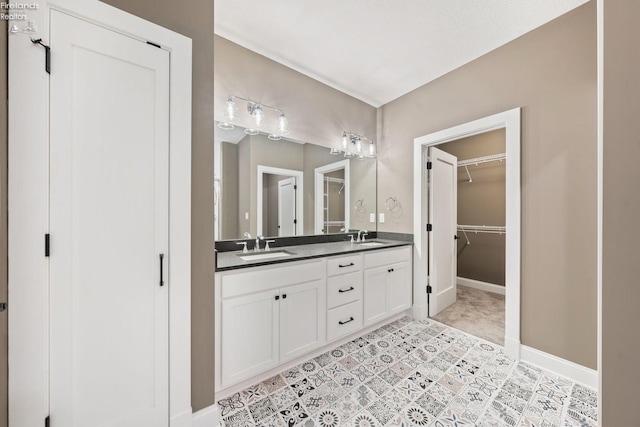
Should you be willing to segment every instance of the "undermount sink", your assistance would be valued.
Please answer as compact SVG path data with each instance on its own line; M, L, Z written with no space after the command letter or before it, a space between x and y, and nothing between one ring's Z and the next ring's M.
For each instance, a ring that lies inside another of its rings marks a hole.
M381 246L385 244L385 243L377 241L366 241L358 243L361 246L370 247Z
M286 257L292 256L294 254L286 251L266 251L264 252L249 253L237 254L242 260L246 261L261 260L265 260Z

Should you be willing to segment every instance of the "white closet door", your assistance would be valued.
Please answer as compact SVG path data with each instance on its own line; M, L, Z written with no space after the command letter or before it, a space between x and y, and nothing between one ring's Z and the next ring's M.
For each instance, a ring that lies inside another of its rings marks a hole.
M168 263L169 54L164 50L54 10L51 14L50 40L52 51L50 98L50 222L51 244L50 269L50 406L52 427L155 427L168 425ZM160 254L164 254L164 286L160 286Z
M279 236L292 236L296 235L296 202L296 177L292 177L278 181L278 216Z
M429 232L429 277L432 290L429 303L429 316L434 316L455 302L457 286L456 282L457 258L455 238L457 231L457 158L454 156L434 147L429 147L429 156L432 166L429 189L429 222L433 227L433 231Z

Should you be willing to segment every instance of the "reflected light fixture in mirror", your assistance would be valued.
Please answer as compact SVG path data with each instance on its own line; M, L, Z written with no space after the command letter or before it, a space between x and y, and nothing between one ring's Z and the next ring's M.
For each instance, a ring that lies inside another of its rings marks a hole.
M289 128L288 121L283 110L272 106L234 95L229 95L225 105L225 112L222 120L218 124L219 129L232 130L236 126L241 126L245 128L245 132L250 135L257 135L261 132L267 134L269 139L274 140L280 140L282 136L289 133ZM247 115L239 115L237 101L246 104Z
M374 141L361 135L345 131L343 133L341 144L341 149L335 148L330 148L330 154L334 155L338 155L342 153L344 157L348 158L355 157L360 160L367 158L376 158L376 149ZM363 141L365 144L368 140L369 144L367 148L363 147Z

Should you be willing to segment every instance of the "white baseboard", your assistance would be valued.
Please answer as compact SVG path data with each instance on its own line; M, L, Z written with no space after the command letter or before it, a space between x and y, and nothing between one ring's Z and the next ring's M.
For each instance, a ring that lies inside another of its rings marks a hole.
M598 389L598 375L597 371L544 352L524 345L522 345L520 351L521 361L541 368L566 377L577 383L590 387L594 389Z
M219 412L217 404L215 404L208 407L202 409L193 414L193 427L219 427L219 419L218 414Z
M175 415L170 418L170 427L192 427L192 411L190 406L187 409L178 415Z
M486 282L478 281L479 280L470 279L457 276L457 284L477 289L489 292L505 295L505 286L498 285Z

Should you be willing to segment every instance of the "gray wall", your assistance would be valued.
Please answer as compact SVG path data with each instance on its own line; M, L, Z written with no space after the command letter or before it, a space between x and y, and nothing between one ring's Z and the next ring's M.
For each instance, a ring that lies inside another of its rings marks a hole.
M105 0L105 2L189 37L193 40L192 143L192 334L192 404L194 411L208 406L214 403L214 310L213 291L214 269L213 243L214 239L213 224L213 184L214 180L213 163L213 74L213 37L212 32L214 17L213 0L196 0L180 3L178 8L174 1L166 0Z
M505 162L496 161L468 167L472 179L471 183L464 167L458 168L457 205L457 223L467 225L485 225L504 226L506 222L506 173ZM457 276L505 286L505 235L484 233L467 233L470 244L466 245L467 241L463 233L459 232L457 267ZM456 156L458 161L505 152L506 147L505 130L501 129L465 138L440 145L437 148Z
M397 216L388 215L385 224L379 224L379 230L411 233L413 220L412 152L414 138L469 121L517 107L522 107L522 240L521 339L523 344L591 368L596 368L596 109L596 4L590 2L527 34L382 107L381 112L378 176L378 205L380 209L388 196L397 195L403 208Z
M601 322L602 332L601 388L602 400L600 415L602 426L611 427L639 426L640 422L638 414L638 385L640 381L640 371L634 368L640 358L640 340L638 340L637 327L640 317L639 303L640 299L637 272L640 230L635 223L640 217L640 202L637 189L640 178L640 168L637 163L640 156L640 86L637 81L640 74L639 25L640 1L601 1L604 9L603 123L603 222Z

